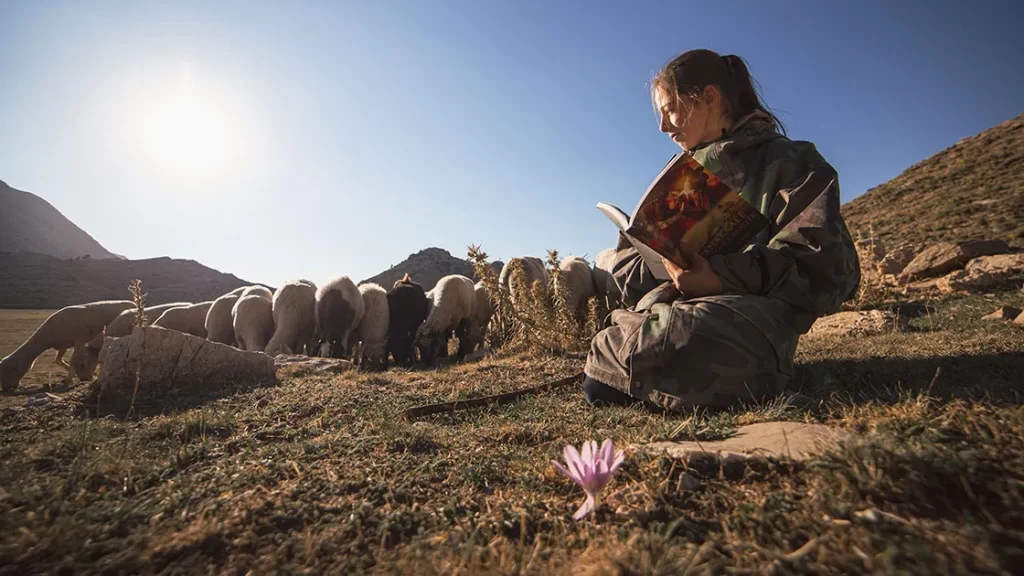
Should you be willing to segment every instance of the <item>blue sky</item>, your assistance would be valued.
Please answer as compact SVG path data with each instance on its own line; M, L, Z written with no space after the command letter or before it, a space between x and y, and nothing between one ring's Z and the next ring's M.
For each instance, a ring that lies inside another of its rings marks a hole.
M51 202L109 249L132 258L167 256L192 259L247 279L274 284L300 277L318 281L343 272L361 280L430 245L464 256L467 244L478 243L495 258L544 253L548 248L591 257L614 241L615 229L593 206L605 200L629 210L676 148L657 128L646 86L653 73L675 54L698 46L743 56L794 139L811 140L839 172L845 202L955 142L1024 112L1024 40L1019 30L1024 4L1016 0L978 2L838 1L627 2L535 1L196 2L0 1L0 179Z

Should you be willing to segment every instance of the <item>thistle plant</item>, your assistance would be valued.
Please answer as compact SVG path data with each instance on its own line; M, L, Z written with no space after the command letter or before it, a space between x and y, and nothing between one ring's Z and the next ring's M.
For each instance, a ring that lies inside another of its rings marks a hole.
M136 279L131 281L128 287L131 295L131 299L135 306L136 317L135 322L135 326L141 327L146 325L147 319L145 311L145 301L147 294L142 292L142 283L140 279Z
M606 439L598 450L597 442L592 440L585 442L582 447L582 454L571 445L566 445L563 450L566 466L562 466L558 461L551 460L552 465L563 474L571 479L585 491L586 499L572 517L576 520L580 520L597 508L601 491L624 460L624 454L622 450L616 451L612 439Z

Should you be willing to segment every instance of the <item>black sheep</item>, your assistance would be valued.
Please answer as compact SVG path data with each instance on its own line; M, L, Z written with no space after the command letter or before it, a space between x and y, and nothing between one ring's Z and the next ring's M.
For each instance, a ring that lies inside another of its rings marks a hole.
M426 320L428 312L428 304L423 287L415 282L406 274L403 279L396 281L392 289L388 292L389 324L387 347L387 353L392 356L396 364L403 366L411 366L413 359L413 349L418 327Z

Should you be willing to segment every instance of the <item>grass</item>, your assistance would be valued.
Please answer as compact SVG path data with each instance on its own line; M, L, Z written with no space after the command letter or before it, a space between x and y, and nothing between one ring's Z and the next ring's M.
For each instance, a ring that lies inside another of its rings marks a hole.
M979 319L999 305L1024 306L1024 293L1007 291L992 298L976 296L900 306L907 327L901 332L854 339L814 338L800 342L795 393L758 406L666 416L631 408L590 409L575 388L557 390L496 408L403 421L393 415L413 405L500 392L572 374L583 364L579 353L554 356L522 351L437 370L287 377L276 385L212 393L201 405L130 419L86 419L71 401L18 410L27 397L61 376L40 362L15 394L0 398L0 574L63 573L259 573L276 572L681 574L686 573L1013 573L1024 561L1024 415L1019 396L1020 374L1024 373L1024 329ZM710 440L728 436L736 426L770 419L822 422L858 431L857 437L812 462L772 461L726 477L713 470L687 469L680 461L630 452L594 518L578 523L570 519L583 493L549 465L564 444L611 437L620 445L672 438ZM45 312L1 311L0 356L9 353L46 316ZM66 400L85 396L83 386L62 394Z

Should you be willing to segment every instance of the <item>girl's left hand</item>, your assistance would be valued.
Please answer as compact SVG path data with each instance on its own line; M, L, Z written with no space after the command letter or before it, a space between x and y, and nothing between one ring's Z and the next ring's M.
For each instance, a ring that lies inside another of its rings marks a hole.
M663 257L662 260L675 286L684 297L689 298L722 294L723 288L721 279L712 269L709 262L697 252L685 247L681 247L684 256L690 265L683 269Z

